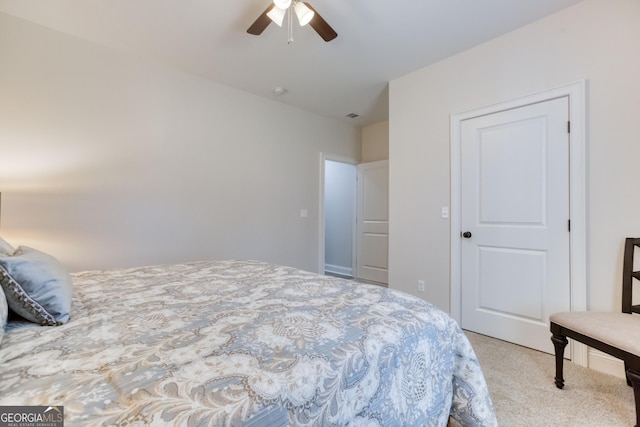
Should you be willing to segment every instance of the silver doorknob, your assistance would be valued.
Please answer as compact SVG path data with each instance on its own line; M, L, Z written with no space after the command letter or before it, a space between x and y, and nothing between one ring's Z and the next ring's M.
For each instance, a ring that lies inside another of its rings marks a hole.
M462 233L461 232L461 236L464 238L468 238L467 239L472 237L472 233L470 231L466 231Z

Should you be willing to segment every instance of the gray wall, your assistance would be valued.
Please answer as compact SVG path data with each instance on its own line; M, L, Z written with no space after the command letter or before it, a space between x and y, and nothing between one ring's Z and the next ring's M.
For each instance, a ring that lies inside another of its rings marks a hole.
M117 267L216 258L262 259L318 272L319 224L320 152L358 159L360 152L361 129L226 87L197 77L102 47L0 13L0 147L0 190L2 194L2 228L0 234L14 245L30 245L56 256L73 270ZM309 217L301 218L300 209L308 209Z

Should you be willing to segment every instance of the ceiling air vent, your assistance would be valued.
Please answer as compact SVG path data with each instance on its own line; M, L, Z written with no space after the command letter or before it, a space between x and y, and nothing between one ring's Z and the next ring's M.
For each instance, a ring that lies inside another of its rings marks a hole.
M346 117L353 119L356 119L360 117L361 116L355 113L349 113L345 115L347 116Z

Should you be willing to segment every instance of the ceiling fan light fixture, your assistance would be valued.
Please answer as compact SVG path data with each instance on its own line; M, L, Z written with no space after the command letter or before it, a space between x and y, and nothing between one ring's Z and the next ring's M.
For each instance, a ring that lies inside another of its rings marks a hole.
M287 9L282 9L276 6L271 9L267 14L268 17L276 24L281 27L283 27L282 26Z
M297 1L295 4L295 10L300 26L304 26L308 24L312 20L314 16L314 12L301 1Z
M287 18L288 38L288 43L293 42L292 32L294 11L301 26L309 24L313 29L325 42L329 42L337 37L337 33L308 2L300 0L272 0L267 7L249 27L247 30L247 34L259 35L273 22L281 28L285 18ZM277 7L278 3L287 8Z
M273 2L276 7L284 10L288 9L290 6L292 1L290 0L274 0Z

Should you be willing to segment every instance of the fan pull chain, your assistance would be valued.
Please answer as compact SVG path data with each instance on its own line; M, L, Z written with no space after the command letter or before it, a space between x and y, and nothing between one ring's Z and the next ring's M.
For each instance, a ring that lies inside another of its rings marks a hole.
M288 44L290 44L294 41L293 38L293 19L292 7L290 7L287 12L288 26Z

